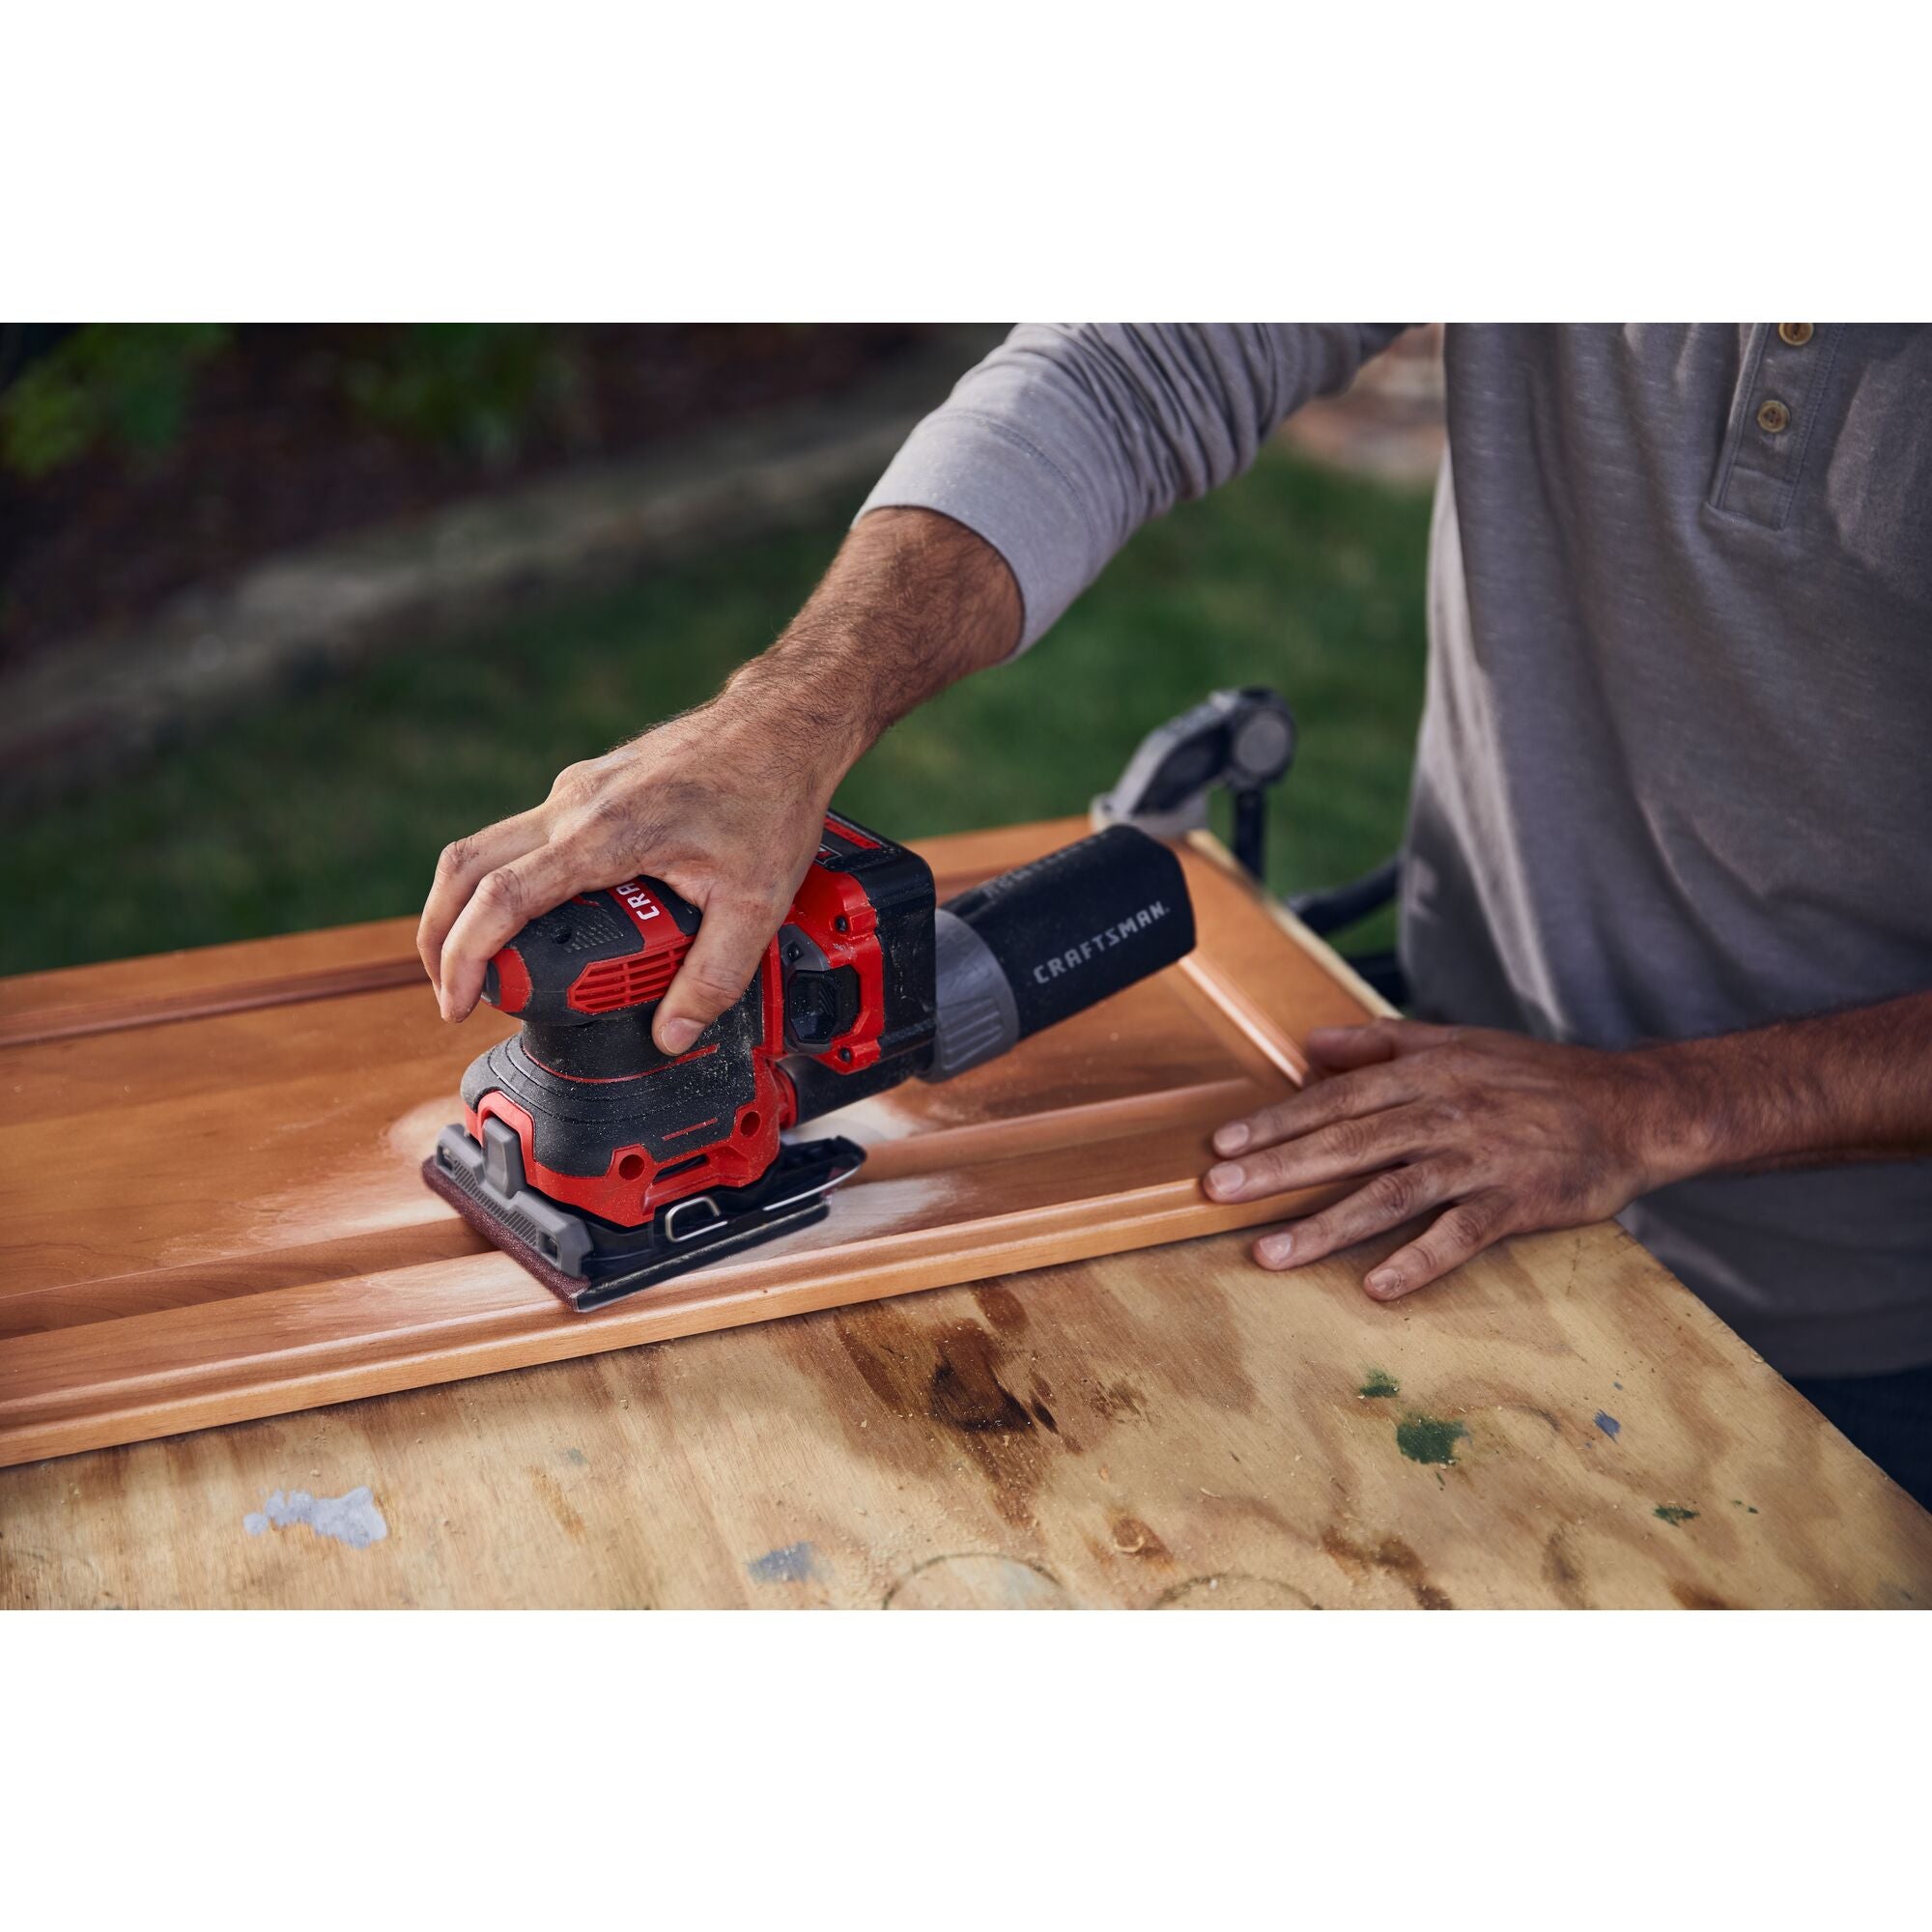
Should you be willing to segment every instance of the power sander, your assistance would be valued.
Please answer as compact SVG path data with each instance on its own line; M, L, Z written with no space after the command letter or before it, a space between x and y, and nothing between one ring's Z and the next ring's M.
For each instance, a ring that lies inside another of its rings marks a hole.
M422 1171L430 1187L577 1311L586 1311L821 1220L828 1191L859 1169L865 1151L847 1138L785 1139L786 1129L909 1080L948 1081L1180 958L1194 947L1193 914L1179 862L1169 848L1131 826L1118 825L937 904L931 869L914 853L840 815L828 815L814 861L745 993L680 1056L668 1059L651 1041L652 1017L699 927L700 912L663 882L645 877L577 897L526 924L489 963L482 996L523 1028L471 1063L461 1084L465 1120L444 1128Z

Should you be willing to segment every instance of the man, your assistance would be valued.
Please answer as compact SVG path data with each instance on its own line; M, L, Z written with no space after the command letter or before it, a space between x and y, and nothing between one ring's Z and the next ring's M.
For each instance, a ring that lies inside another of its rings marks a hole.
M1263 1266L1289 1268L1420 1217L1421 1229L1365 1279L1379 1300L1410 1293L1503 1236L1614 1214L1918 1497L1932 1501L1932 328L1785 326L1450 328L1446 341L1449 449L1438 491L1428 590L1432 655L1404 872L1402 947L1423 1022L1386 1022L1314 1036L1309 1054L1332 1077L1217 1134L1208 1191L1229 1201L1338 1179L1361 1183L1336 1205L1259 1239ZM448 848L423 914L420 947L446 1018L471 1010L488 955L525 920L579 891L649 871L705 908L702 930L655 1024L660 1047L677 1053L741 991L812 854L820 816L842 774L890 724L952 681L1032 644L1144 521L1237 474L1296 406L1344 387L1394 326L1021 327L912 434L794 625L711 704L560 776L547 803Z

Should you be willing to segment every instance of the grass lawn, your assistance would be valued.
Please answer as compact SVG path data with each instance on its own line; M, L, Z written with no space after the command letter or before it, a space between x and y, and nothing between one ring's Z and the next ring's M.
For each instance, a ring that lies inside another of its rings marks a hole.
M14 972L415 911L446 839L540 800L555 771L712 694L731 667L774 638L807 592L838 540L830 528L755 542L644 583L551 609L459 641L404 652L198 736L141 771L0 826L0 972ZM1270 879L1283 892L1342 880L1386 856L1400 836L1422 685L1426 496L1339 476L1276 448L1242 481L1147 528L1028 659L959 687L890 733L840 789L840 807L898 838L1083 811L1146 730L1220 686L1264 682L1287 695L1302 724L1302 754L1272 808Z

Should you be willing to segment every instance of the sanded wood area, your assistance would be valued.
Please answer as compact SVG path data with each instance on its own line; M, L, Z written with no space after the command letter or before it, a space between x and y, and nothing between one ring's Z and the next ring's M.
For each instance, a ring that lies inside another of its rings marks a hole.
M459 1030L440 1023L403 922L22 979L0 988L0 1069L10 1094L0 1151L7 1268L0 1282L0 1464L127 1441L1078 1259L1253 1222L1269 1208L1209 1205L1197 1183L1213 1124L1288 1088L1299 1070L1295 1027L1363 1016L1361 997L1278 924L1210 843L1185 852L1201 943L1189 960L952 1085L903 1087L836 1117L871 1153L820 1227L588 1316L574 1315L424 1189L416 1167L441 1125L457 1117L460 1071L508 1022L490 1012ZM1063 822L936 841L928 850L944 895L1068 840L1085 828Z
M1519 1240L1393 1309L1367 1301L1358 1279L1382 1243L1283 1278L1251 1267L1238 1233L1015 1272L1063 1247L1163 1238L1226 1218L1194 1191L1210 1125L1293 1075L1301 1032L1374 1005L1319 943L1251 895L1206 840L1187 859L1207 942L1197 960L962 1084L869 1103L848 1126L876 1150L857 1211L744 1268L634 1328L569 1316L419 1188L413 1168L495 1019L445 1030L414 979L405 922L0 982L7 1245L0 1280L0 1422L9 1457L55 1456L0 1472L0 1605L1150 1606L1921 1605L1932 1600L1932 1521L1634 1243L1609 1227ZM1079 833L1062 824L932 843L946 891ZM86 1440L198 1428L258 1405L270 1418L72 1455ZM990 1278L867 1305L860 1300L952 1271ZM582 1348L615 1351L426 1386ZM633 1349L712 1320L761 1324ZM817 1293L850 1304L765 1322Z

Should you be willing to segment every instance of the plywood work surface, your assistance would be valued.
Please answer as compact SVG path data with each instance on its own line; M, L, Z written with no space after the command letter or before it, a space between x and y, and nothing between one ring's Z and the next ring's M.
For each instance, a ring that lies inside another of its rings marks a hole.
M1291 1080L1307 1026L1362 1015L1365 996L1204 845L1187 855L1205 942L1199 958L955 1086L886 1096L843 1122L874 1154L827 1224L759 1257L591 1318L574 1318L421 1189L413 1166L452 1108L456 1076L499 1021L441 1028L398 923L0 984L6 1264L0 1275L0 1457L28 1464L0 1473L0 1604L1300 1605L1887 1604L1932 1601L1932 1522L1634 1244L1608 1227L1518 1241L1391 1310L1360 1294L1360 1252L1283 1279L1248 1266L1240 1234L1142 1247L1232 1225L1196 1191L1210 1125ZM946 892L1078 834L1060 824L932 843Z

